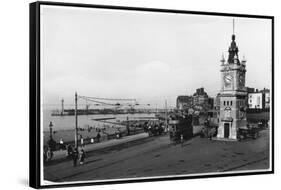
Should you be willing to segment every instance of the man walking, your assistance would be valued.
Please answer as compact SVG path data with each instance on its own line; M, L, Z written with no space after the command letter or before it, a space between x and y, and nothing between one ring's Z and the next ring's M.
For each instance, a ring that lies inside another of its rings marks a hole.
M79 149L75 148L72 154L73 164L74 168L75 167L77 166L78 154L78 150Z
M80 164L81 166L84 162L85 158L85 152L82 148L81 150L80 159Z

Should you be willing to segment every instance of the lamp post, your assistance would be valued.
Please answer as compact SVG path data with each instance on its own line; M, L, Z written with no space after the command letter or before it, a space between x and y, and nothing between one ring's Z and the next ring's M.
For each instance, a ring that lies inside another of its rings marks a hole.
M64 112L64 98L63 100L62 98L61 103L62 108L60 109L62 109L61 112L61 116L63 116Z
M167 100L165 100L165 126L167 129L168 125L168 121L167 116L168 118L167 107Z
M77 98L78 100L77 96L77 92L75 92L75 148L78 148L78 120L77 105Z
M126 125L127 130L127 134L129 137L130 133L129 120L129 119L128 115L127 118L127 127Z
M53 125L51 120L49 124L50 134L50 140L53 140L52 135L52 129Z

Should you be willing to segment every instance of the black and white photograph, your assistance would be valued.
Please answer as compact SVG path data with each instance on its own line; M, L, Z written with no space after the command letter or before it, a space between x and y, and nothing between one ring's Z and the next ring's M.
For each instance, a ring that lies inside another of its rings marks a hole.
M165 180L185 178L272 173L273 169L273 49L273 18L269 16L262 16L180 11L101 6L66 5L47 3L40 3L36 8L38 15L36 22L38 31L37 39L40 43L36 50L37 67L36 84L38 93L36 116L40 117L37 123L38 160L40 184L44 186L75 184L152 180Z

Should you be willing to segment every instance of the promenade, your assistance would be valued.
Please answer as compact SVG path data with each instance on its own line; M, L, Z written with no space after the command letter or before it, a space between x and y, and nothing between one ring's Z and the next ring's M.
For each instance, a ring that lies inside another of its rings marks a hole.
M114 146L129 142L141 139L146 138L148 137L148 133L139 133L139 134L127 136L125 136L119 139L113 139L105 141L103 141L99 143L88 144L83 146L84 151L87 152ZM52 160L52 161L61 159L66 158L67 154L67 150L60 150L52 152L54 153Z

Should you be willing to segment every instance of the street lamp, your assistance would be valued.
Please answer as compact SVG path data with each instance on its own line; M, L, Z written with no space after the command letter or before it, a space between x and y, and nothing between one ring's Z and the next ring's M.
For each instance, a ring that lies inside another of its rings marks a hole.
M130 133L129 120L129 119L128 115L127 118L127 127L126 125L127 130L127 134L129 137Z
M52 129L53 125L51 120L49 125L50 133L50 140L54 139L52 137Z

